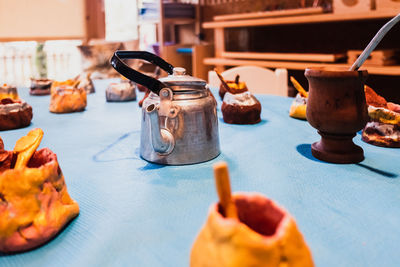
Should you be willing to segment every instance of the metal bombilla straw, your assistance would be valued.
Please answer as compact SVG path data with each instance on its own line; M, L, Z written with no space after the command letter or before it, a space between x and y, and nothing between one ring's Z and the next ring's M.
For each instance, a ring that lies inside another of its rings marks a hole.
M357 59L353 64L349 70L350 71L357 71L369 56L370 54L376 47L391 28L400 21L400 12L398 15L393 18L382 27L370 42L368 45Z

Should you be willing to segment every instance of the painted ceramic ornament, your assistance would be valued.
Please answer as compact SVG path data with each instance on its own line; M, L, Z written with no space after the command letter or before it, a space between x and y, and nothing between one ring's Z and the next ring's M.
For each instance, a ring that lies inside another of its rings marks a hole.
M55 236L74 218L79 214L79 206L68 194L64 178L55 154L48 148L37 150L43 136L43 131L39 129L34 129L25 136L18 140L13 151L6 151L0 138L0 252L7 253L25 251L40 246Z
M245 267L256 266L274 266L303 267L314 266L310 251L297 227L293 218L289 213L272 201L257 193L242 193L231 196L228 171L225 163L215 164L214 170L219 198L219 202L211 206L207 220L196 239L191 250L190 267L217 266L221 267L236 266Z

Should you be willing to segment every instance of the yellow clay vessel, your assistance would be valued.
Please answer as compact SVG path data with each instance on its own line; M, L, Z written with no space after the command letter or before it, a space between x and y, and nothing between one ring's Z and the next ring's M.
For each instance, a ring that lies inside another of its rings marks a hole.
M294 118L306 120L306 114L307 102L307 98L306 98L302 96L298 93L296 97L293 101L290 108L289 115L290 116Z
M192 248L190 262L190 267L203 267L207 266L224 267L270 266L283 267L303 267L314 266L310 251L297 227L295 222L291 215L270 200L259 194L238 194L233 196L234 201L238 211L239 220L225 218L218 210L217 203L211 206L208 218L200 232Z
M20 139L16 146L16 151L13 152L4 150L1 141L0 174L0 251L6 253L22 251L28 250L36 247L46 242L56 235L67 223L79 214L79 206L68 194L63 175L58 163L56 155L52 151L47 148L42 149L38 151L32 151L32 147L37 147L41 129L34 129L24 140ZM19 167L11 166L17 156L21 163ZM28 156L29 161L25 161Z

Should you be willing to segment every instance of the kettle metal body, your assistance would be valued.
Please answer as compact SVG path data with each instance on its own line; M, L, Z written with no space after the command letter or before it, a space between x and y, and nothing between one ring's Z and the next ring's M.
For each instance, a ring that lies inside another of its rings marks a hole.
M111 61L114 68L127 78L148 88L153 92L143 101L141 125L140 154L142 158L150 162L169 165L178 165L199 163L213 159L220 154L219 136L218 131L217 104L205 81L186 75L184 68L175 68L158 57L147 52L131 51L116 51ZM118 58L139 58L147 60L166 70L170 75L159 80L146 76L131 69ZM126 65L121 68L121 64ZM145 80L141 79L145 76Z

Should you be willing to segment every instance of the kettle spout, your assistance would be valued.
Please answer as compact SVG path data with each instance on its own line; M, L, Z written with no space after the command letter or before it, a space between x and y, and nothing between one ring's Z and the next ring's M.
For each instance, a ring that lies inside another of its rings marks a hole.
M150 120L151 138L152 142L152 146L155 152L165 155L170 154L173 150L175 145L175 141L173 136L171 132L167 129L160 127L159 122L159 118L156 105L152 104L146 108L146 112L149 116Z

